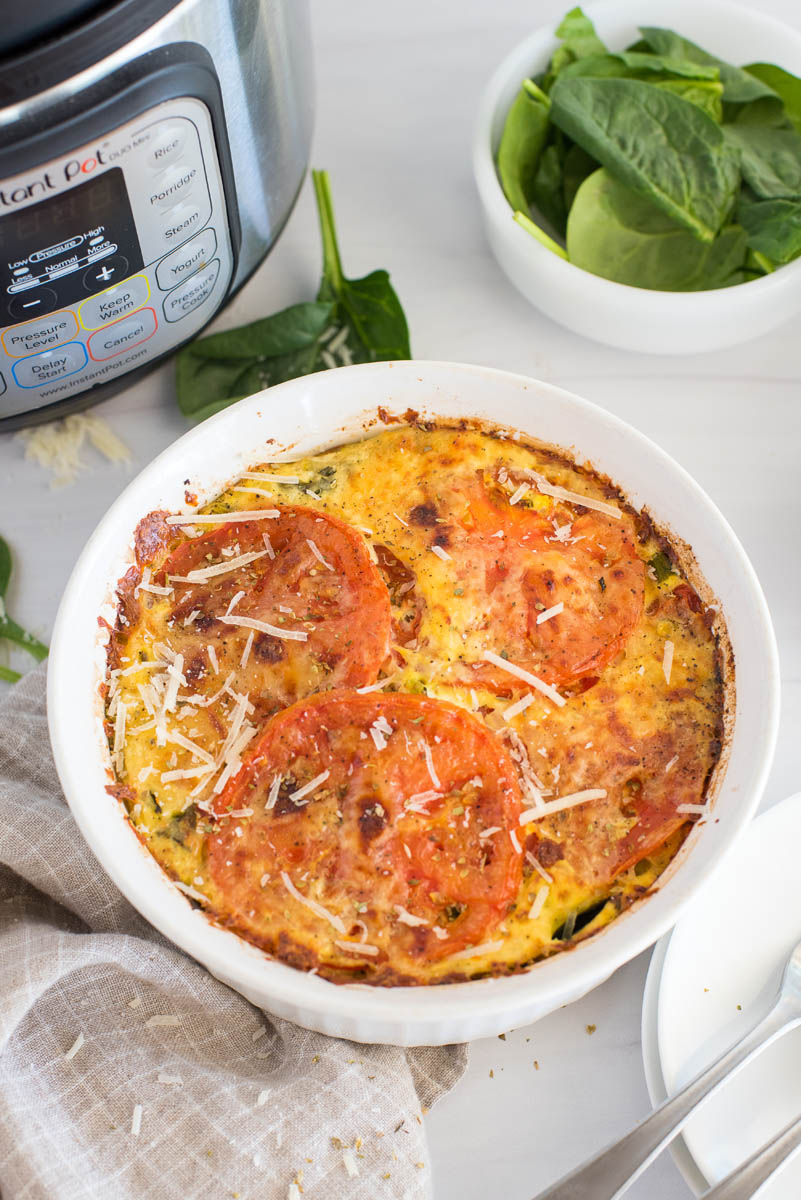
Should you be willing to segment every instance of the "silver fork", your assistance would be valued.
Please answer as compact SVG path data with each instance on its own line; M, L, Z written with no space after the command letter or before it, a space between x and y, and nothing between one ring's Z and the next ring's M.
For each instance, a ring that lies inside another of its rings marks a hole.
M750 1158L718 1184L703 1194L702 1200L751 1200L758 1190L792 1155L801 1145L801 1116L783 1129L777 1137L759 1150Z
M801 941L794 948L787 961L776 1001L768 1014L753 1027L751 1031L702 1071L684 1088L657 1108L630 1132L538 1196L535 1200L616 1200L672 1139L698 1105L756 1054L785 1032L801 1024ZM724 1200L731 1199L723 1193Z

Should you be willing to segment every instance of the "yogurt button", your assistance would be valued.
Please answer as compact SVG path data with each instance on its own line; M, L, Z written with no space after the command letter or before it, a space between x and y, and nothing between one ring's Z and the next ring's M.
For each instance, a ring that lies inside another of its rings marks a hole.
M157 267L156 276L159 288L166 292L208 264L213 257L217 246L215 230L209 227L202 231L160 262Z

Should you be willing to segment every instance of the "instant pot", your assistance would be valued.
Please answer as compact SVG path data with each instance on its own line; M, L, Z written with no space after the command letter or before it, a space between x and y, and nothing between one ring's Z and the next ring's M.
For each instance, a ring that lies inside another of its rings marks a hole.
M100 4L85 0L21 0L11 12L5 5L0 32L0 431L50 419L95 402L128 385L197 334L263 260L290 213L306 168L312 123L313 96L308 0L129 0Z

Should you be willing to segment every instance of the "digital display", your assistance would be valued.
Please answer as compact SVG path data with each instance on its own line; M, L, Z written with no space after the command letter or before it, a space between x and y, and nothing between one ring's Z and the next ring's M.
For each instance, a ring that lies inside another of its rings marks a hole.
M141 269L143 261L122 168L115 167L68 190L0 218L0 289L0 325L26 319L25 307L34 307L44 288L49 299L47 308L60 307L82 299Z

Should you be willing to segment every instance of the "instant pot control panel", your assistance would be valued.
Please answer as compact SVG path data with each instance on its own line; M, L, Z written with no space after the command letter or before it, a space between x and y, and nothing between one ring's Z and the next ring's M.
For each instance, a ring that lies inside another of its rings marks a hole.
M163 101L94 141L16 177L0 181L0 412L12 414L51 405L146 364L191 338L207 322L224 299L233 274L234 261L221 171L208 106L197 98L187 96Z

